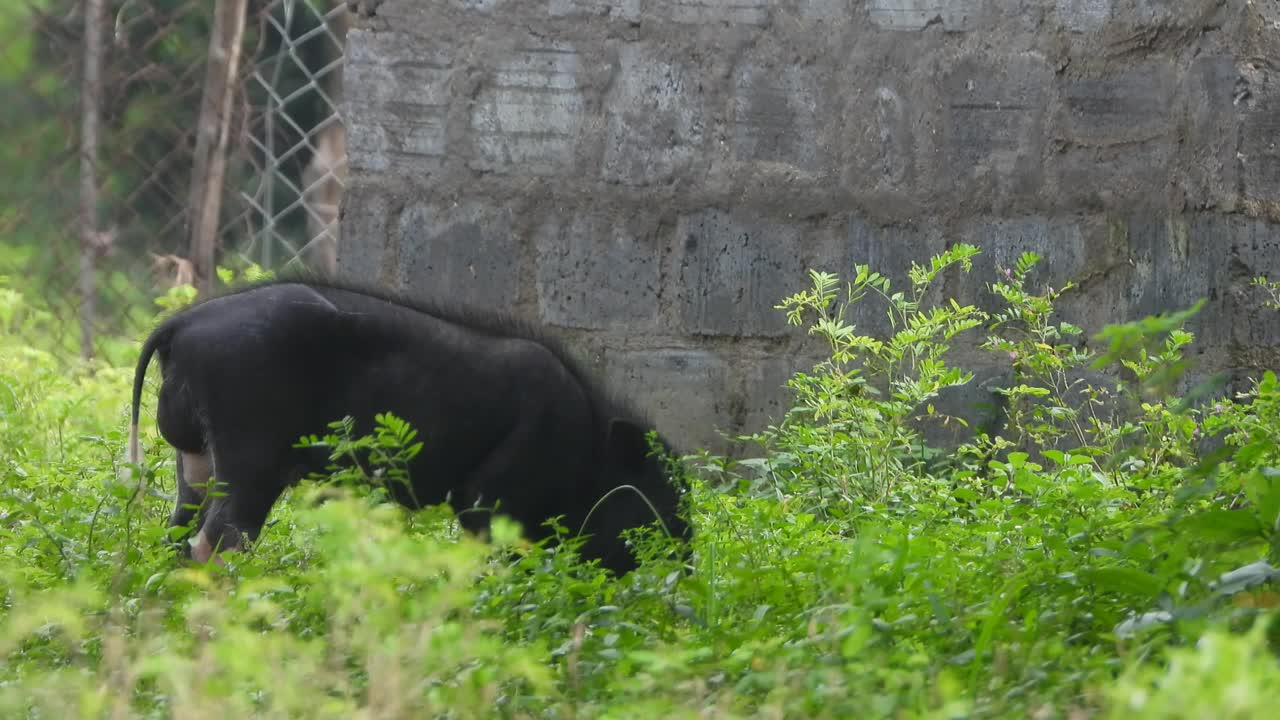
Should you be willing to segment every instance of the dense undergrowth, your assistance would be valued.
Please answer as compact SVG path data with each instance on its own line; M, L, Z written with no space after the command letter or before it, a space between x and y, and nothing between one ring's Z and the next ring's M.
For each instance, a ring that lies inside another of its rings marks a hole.
M141 482L121 470L132 358L70 367L26 340L44 315L10 278L0 294L0 717L295 717L322 718L517 717L799 717L1270 718L1280 695L1280 627L1273 626L1280 547L1280 387L1269 372L1238 398L1174 392L1184 384L1187 312L1104 329L1087 351L1082 330L1054 320L1053 304L1068 288L1031 290L1037 257L998 270L990 289L1004 304L994 315L951 302L923 302L940 273L971 272L976 249L961 244L913 270L902 289L863 266L848 283L822 273L778 308L828 345L831 359L791 380L795 406L780 423L748 439L757 457L733 463L701 452L685 458L683 474L695 536L692 566L681 567L656 531L636 535L649 560L622 580L576 562L569 548L529 547L512 527L499 523L491 546L460 537L446 508L407 514L349 472L338 473L339 498L319 505L309 500L323 485L307 483L284 498L255 549L224 568L180 566L163 544L174 468L149 422ZM975 341L1011 367L1001 424L947 453L925 447L920 428L941 421L938 395L973 378L947 362L952 344ZM337 454L356 443L376 447L390 467L415 450L412 432L390 417L372 438L328 437ZM870 302L891 313L894 335L867 337L847 321L853 304ZM1098 387L1083 382L1092 364L1117 369L1124 382ZM161 301L169 308L191 299L179 290Z

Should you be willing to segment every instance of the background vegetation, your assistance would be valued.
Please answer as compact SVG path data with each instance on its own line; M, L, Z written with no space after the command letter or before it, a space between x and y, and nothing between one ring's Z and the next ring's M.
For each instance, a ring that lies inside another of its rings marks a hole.
M1033 292L1034 255L997 271L990 286L1005 307L993 316L951 301L925 306L926 289L943 273L971 272L977 249L961 244L892 281L861 265L846 279L818 272L778 309L827 344L829 359L792 379L793 408L779 423L750 438L756 457L735 462L698 452L683 459L681 474L696 535L692 564L685 569L655 531L635 534L647 560L621 580L575 561L571 541L554 549L530 546L503 523L490 547L459 537L447 507L411 514L380 500L379 489L346 471L288 494L256 548L227 567L178 565L163 544L174 468L150 421L144 421L147 454L140 480L121 470L135 338L120 338L120 358L65 367L47 349L24 342L47 317L28 286L9 276L0 282L0 712L3 717L503 717L1270 718L1280 697L1275 585L1280 544L1280 386L1268 371L1241 397L1172 394L1185 374L1186 312L1093 331L1090 351L1074 341L1086 331L1055 320L1053 304L1069 288ZM944 421L934 404L943 389L970 382L971 374L948 363L952 344L976 341L1013 369L1015 381L1003 390L1006 422L944 453L922 442L923 424ZM410 431L390 419L372 438L329 437L336 453L351 441L377 445L392 465L414 449ZM892 336L870 337L846 320L854 303L875 302L894 317ZM1079 380L1089 366L1109 367L1123 380L1101 388ZM187 287L159 299L164 313L193 299ZM318 506L307 500L323 488L340 498Z
M102 34L101 95L95 177L100 248L94 254L94 327L103 336L93 349L118 364L128 362L113 339L147 326L152 295L177 273L156 263L158 259L188 259L190 189L214 5L203 0L106 0ZM0 122L6 140L0 147L0 274L29 278L24 294L48 316L42 335L61 353L79 351L78 317L82 227L80 212L82 98L85 3L81 0L25 0L0 3ZM230 132L229 169L222 188L218 259L229 266L252 260L271 267L300 262L294 254L312 238L307 223L309 202L299 194L306 165L312 160L319 130L337 120L334 101L330 67L343 55L341 46L323 20L341 0L249 0Z

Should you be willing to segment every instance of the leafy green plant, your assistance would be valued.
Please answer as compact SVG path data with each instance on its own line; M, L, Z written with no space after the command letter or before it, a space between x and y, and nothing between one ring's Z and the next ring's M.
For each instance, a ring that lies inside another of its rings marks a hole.
M181 283L168 288L164 293L154 298L153 302L163 310L154 319L153 325L157 324L165 318L196 302L198 298L198 291L192 283ZM275 278L274 272L266 270L253 263L247 263L238 275L234 268L219 266L215 269L215 273L224 290L240 285Z
M812 288L786 298L781 305L791 325L809 324L809 332L825 340L831 355L810 373L799 373L788 383L798 397L782 428L761 437L762 442L778 444L789 457L807 456L806 463L786 469L775 463L768 468L775 478L781 470L811 486L824 503L834 499L845 505L883 501L896 491L902 478L919 468L925 460L919 429L913 422L924 416L945 421L964 421L936 416L932 401L943 389L968 383L973 375L947 364L945 357L955 336L980 325L983 315L976 307L948 303L926 308L925 297L941 273L954 266L970 271L977 248L960 243L931 259L929 265L911 265L908 291L893 291L890 279L863 265L856 266L854 280L846 285L844 299L839 298L839 279L828 273L811 271ZM886 302L892 335L883 339L859 333L848 317L851 306L864 300L871 293Z
M417 441L417 432L406 422L390 413L375 414L373 434L354 438L354 418L346 417L328 424L332 431L321 437L312 435L301 438L295 448L328 450L329 464L327 474L311 478L348 487L370 486L379 489L381 497L389 499L397 488L402 488L415 505L420 505L413 494L407 467L423 448L423 441Z
M1237 635L1216 628L1207 632L1191 647L1173 649L1166 667L1154 667L1145 663L1133 663L1115 685L1106 689L1107 696L1113 702L1107 718L1201 718L1210 717L1237 720L1271 718L1275 713L1274 699L1280 691L1280 667L1265 641L1266 622L1259 620L1247 634Z
M1280 311L1280 282L1272 281L1265 277L1261 276L1257 276L1251 279L1251 285L1262 288L1267 294L1269 299L1263 303L1265 307L1275 310Z
M1021 255L1013 267L1000 269L1001 279L988 285L991 292L1003 301L1006 307L992 316L988 331L992 333L982 345L983 349L1007 355L1014 373L1012 386L996 390L1007 398L1008 426L1015 435L1011 442L1016 448L1051 447L1065 435L1080 448L1089 445L1090 441L1081 412L1094 415L1102 404L1100 391L1084 384L1085 380L1074 373L1089 361L1091 353L1076 342L1083 329L1066 322L1052 323L1056 300L1075 287L1069 282L1057 289L1048 286L1040 295L1026 289L1027 277L1041 260L1038 254L1027 252Z
M175 312L195 302L198 292L194 285L189 283L184 283L169 288L161 295L154 299L155 304L163 309L167 314Z

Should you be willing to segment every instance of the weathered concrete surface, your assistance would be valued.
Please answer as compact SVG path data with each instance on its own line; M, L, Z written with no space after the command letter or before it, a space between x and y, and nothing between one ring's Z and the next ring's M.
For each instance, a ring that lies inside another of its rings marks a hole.
M847 273L854 263L869 263L904 287L909 265L962 240L984 250L971 276L947 275L936 292L995 309L986 282L1026 250L1045 257L1032 282L1080 287L1062 301L1063 316L1093 332L1105 324L1210 300L1196 321L1198 370L1234 373L1277 364L1280 315L1261 310L1247 278L1280 274L1280 16L1276 3L1236 0L459 0L388 0L350 31L346 90L350 177L343 213L341 273L516 312L558 328L591 364L619 383L683 446L721 446L716 431L755 431L786 409L786 377L813 363L820 348L773 307L803 287L810 268ZM980 417L991 392L976 384L946 400L947 409ZM880 304L855 310L860 328L888 330ZM963 356L986 364L983 381L1002 378L1000 363L965 348Z

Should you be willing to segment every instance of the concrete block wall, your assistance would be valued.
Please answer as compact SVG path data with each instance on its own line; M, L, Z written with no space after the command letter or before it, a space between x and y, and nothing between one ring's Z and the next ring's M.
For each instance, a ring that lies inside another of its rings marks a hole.
M994 308L982 284L1026 249L1045 256L1037 282L1080 284L1062 311L1086 330L1208 298L1211 304L1192 327L1199 333L1197 367L1204 372L1277 366L1280 315L1263 310L1246 283L1255 274L1280 277L1280 5L1270 0L393 0L376 4L375 14L357 18L348 40L346 90L350 177L343 206L339 271L351 277L477 303L539 320L567 336L588 362L624 388L680 445L721 447L715 430L752 431L785 408L787 374L812 364L816 350L773 306L805 285L808 268L840 272L864 262L905 282L905 269L956 242L972 242L984 251L972 277L949 276L941 291ZM882 308L871 306L857 318L864 327L883 327Z

